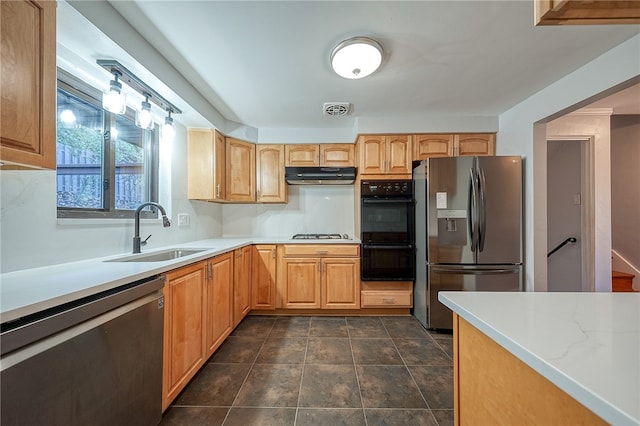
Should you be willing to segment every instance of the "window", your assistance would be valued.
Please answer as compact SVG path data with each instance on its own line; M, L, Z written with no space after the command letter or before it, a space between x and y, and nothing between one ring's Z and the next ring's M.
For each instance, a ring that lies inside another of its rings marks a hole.
M158 163L159 128L156 124L153 130L142 130L135 125L135 112L129 109L124 115L112 114L102 108L100 91L59 69L58 74L57 103L57 195L58 218L132 218L135 209L142 203L149 201L157 201ZM141 217L157 217L157 211L144 210Z

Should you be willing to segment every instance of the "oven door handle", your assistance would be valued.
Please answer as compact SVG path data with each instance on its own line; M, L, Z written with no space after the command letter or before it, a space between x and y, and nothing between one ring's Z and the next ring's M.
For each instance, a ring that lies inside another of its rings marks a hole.
M400 203L405 203L409 204L414 202L415 201L411 198L403 198L405 197L399 198L366 198L362 197L362 203L367 204L377 204Z
M362 248L365 249L380 249L384 250L386 249L390 250L405 249L413 249L415 245L409 244L389 244L385 245L375 244L362 244Z

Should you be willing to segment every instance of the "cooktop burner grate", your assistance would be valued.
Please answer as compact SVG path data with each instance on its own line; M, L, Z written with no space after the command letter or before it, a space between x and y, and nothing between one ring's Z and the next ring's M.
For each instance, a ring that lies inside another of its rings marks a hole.
M293 235L292 239L345 239L349 238L345 235L337 234L296 234L294 235Z

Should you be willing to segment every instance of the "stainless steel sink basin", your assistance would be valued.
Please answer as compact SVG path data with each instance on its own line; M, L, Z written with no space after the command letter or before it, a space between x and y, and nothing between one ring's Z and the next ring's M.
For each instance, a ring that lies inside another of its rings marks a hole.
M177 248L175 249L170 249L146 254L144 253L108 260L105 262L155 262L172 260L195 254L208 250L210 250L210 248L203 249Z

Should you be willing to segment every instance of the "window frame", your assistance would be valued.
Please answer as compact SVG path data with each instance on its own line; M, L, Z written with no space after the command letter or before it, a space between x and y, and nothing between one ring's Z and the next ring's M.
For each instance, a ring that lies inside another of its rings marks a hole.
M102 172L102 208L89 208L67 207L58 206L56 200L57 218L62 219L134 219L135 209L115 209L115 149L116 141L111 139L111 128L115 127L118 115L103 109L102 104L102 92L58 67L57 72L57 87L86 102L96 106L103 111L103 129L102 134L103 156L101 168ZM145 160L149 158L149 165L145 164L145 175L148 186L148 196L150 202L158 202L159 194L160 131L158 123L154 123L154 129L141 131L148 132L146 137L151 139L144 144ZM141 211L140 218L153 219L159 217L157 208L148 206ZM135 111L127 106L127 110L123 116L135 123Z

